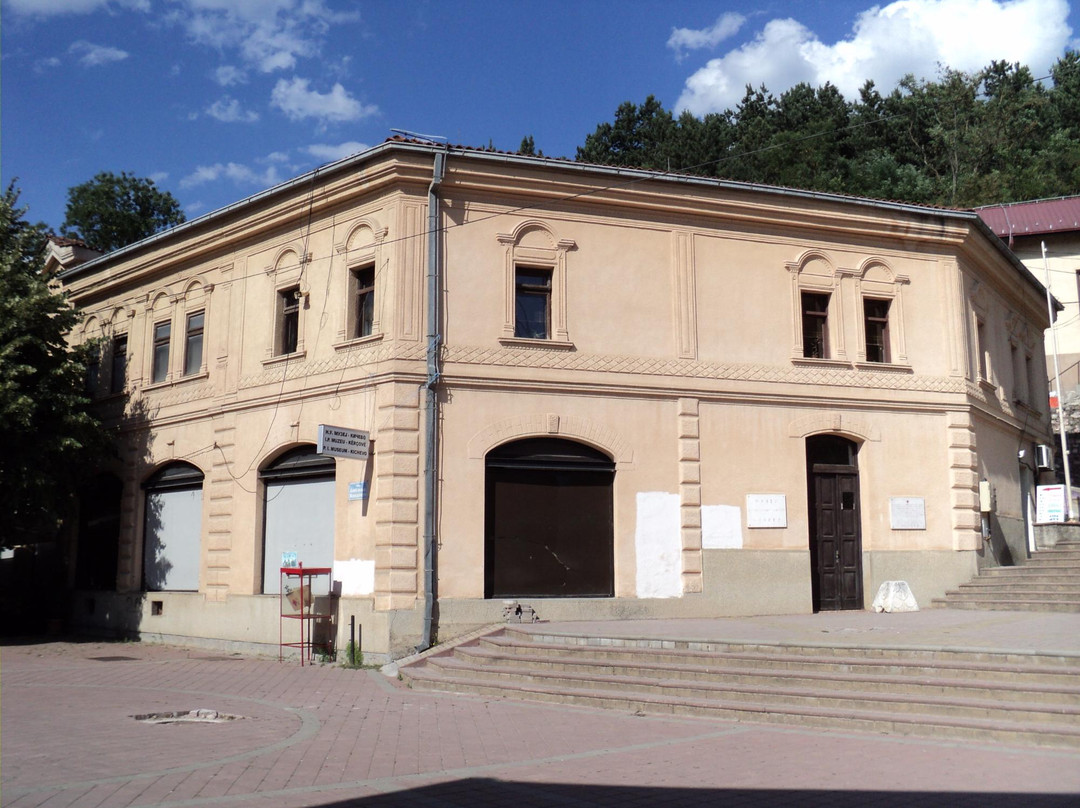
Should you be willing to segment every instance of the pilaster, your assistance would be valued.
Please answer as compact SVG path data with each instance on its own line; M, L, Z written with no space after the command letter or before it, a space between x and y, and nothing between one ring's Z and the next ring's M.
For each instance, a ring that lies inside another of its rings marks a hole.
M697 398L680 398L677 403L677 414L680 514L680 532L682 551L682 589L684 593L700 593L703 589L702 560L700 439L699 402Z
M382 611L413 608L420 592L419 577L421 558L419 550L420 528L420 442L419 387L411 384L387 384L379 387L376 392L377 422L380 426L377 432L375 458L375 608Z
M946 415L951 514L952 542L954 550L977 550L981 544L980 517L978 509L978 472L975 430L971 416L964 412L951 412Z

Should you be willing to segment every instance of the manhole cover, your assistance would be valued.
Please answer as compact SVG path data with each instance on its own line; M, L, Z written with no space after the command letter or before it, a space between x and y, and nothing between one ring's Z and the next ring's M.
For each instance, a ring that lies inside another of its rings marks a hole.
M98 656L94 657L89 657L90 660L111 662L116 661L137 661L138 658L126 656Z
M152 713L132 716L133 719L143 723L156 724L187 723L225 723L230 721L242 719L243 716L222 713L216 710L202 708L188 711L173 711Z

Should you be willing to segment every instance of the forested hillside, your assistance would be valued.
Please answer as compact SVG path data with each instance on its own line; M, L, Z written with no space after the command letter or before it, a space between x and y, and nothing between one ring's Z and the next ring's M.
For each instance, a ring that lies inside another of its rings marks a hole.
M676 117L651 95L640 105L627 101L617 109L613 123L601 123L576 152L579 161L652 169L950 207L966 207L1080 193L1080 53L1069 51L1053 67L1049 77L1035 77L1027 67L996 61L975 75L944 69L935 81L917 80L909 75L885 96L869 81L863 86L858 100L848 100L830 83L816 89L802 83L775 97L764 87L748 89L737 109L698 118L687 111Z

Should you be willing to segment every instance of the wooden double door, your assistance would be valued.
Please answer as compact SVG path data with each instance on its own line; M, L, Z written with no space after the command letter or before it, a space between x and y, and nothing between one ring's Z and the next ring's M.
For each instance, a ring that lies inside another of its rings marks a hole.
M863 609L861 522L857 457L858 445L840 436L813 436L807 440L808 495L810 508L810 545L813 606L815 610Z

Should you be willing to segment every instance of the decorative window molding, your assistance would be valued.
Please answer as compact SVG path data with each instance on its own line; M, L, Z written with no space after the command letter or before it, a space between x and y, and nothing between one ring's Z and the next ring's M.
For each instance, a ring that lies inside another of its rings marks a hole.
M500 339L502 343L523 341L522 337L517 336L516 325L517 268L549 271L551 276L549 332L545 340L526 339L528 343L549 342L559 345L570 343L567 318L566 281L567 252L576 249L575 241L558 238L546 224L535 220L520 222L511 233L497 235L497 239L504 249L504 319Z
M971 336L971 351L969 358L972 370L970 377L985 390L992 391L997 388L995 370L990 339L991 333L989 325L991 302L990 295L985 285L976 280L972 283L969 299L971 313L970 318Z
M859 324L856 357L857 363L908 365L910 360L907 353L904 320L904 289L910 282L909 277L898 274L882 259L873 258L866 261L852 274L855 284L855 297L858 310L856 320ZM868 301L886 301L887 311L887 324L884 330L887 337L882 359L874 358L867 344L867 321L875 319L872 305L868 307Z
M343 257L347 270L345 274L345 288L342 292L343 307L341 314L336 346L347 345L363 340L381 338L383 334L382 312L387 295L385 291L386 286L385 269L387 262L384 255L383 243L388 234L388 228L381 226L375 218L367 217L354 222L345 239L335 245L335 252ZM357 330L359 315L357 308L358 275L370 269L372 274L372 304L368 333L361 333Z
M792 329L792 359L801 362L837 361L848 363L845 338L843 292L841 281L843 273L838 271L834 263L825 253L815 250L806 251L797 261L786 263L791 283ZM804 322L804 294L827 296L828 302L825 310L822 337L827 348L823 356L814 356L813 346L808 345L805 340L808 323Z

